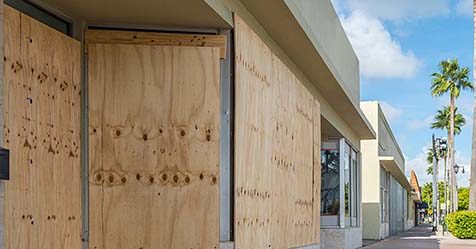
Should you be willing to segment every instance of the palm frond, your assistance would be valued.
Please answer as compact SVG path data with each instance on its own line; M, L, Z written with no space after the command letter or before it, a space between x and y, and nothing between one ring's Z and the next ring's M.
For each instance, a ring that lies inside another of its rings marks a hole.
M450 116L451 110L450 106L444 106L442 109L438 110L433 122L430 125L432 129L438 129L445 130L449 132L450 128L450 121L451 117ZM463 126L467 123L463 115L457 112L458 108L455 108L455 114L454 118L455 123L454 128L455 128L454 133L456 134L460 134Z
M469 81L469 77L470 71L468 67L461 68L456 58L451 60L444 60L439 63L439 72L431 74L432 77L431 94L436 97L448 93L455 97L459 97L462 90L473 90L473 84Z

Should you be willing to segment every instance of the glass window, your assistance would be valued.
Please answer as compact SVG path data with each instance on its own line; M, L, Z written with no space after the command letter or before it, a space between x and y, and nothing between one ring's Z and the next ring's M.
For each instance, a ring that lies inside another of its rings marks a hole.
M344 180L343 184L344 190L344 200L345 204L344 208L345 214L345 226L358 226L357 218L358 210L360 202L358 198L360 192L358 182L359 172L358 168L357 153L349 144L345 143L344 150L344 156L343 160L344 164Z
M358 214L358 209L360 202L359 198L360 192L358 181L359 177L359 175L357 153L355 150L352 150L351 160L352 164L351 173L352 171L352 181L351 179L352 192L351 190L352 195L351 202L353 203L352 208L351 217L352 215L352 221L351 225L354 226L358 226L357 218Z
M338 141L328 141L322 143L321 158L321 216L335 216L339 215L340 201L339 195L340 191L339 184L340 175L339 164L339 145Z
M390 175L381 165L380 170L380 195L381 215L381 223L388 223L388 217L389 197L389 179Z
M344 188L345 208L345 217L350 217L351 205L351 191L352 193L351 184L351 178L350 163L351 165L350 158L350 147L347 143L345 146L344 153Z
M351 147L344 139L338 140L325 141L322 143L321 156L321 179L322 183L321 188L321 221L323 226L338 226L339 224L343 226L359 226L358 218L359 214L360 199L359 170L358 152Z

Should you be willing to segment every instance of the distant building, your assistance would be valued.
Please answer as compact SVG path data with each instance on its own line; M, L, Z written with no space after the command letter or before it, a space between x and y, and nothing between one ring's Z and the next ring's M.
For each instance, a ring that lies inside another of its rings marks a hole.
M413 225L416 226L422 222L422 218L425 213L427 212L428 206L426 203L422 202L421 188L415 171L412 169L410 173L410 183L412 187L412 200L414 205L411 206L412 212L414 215L414 220Z
M409 207L414 207L412 199L412 187L407 179L405 175L405 159L397 141L381 108L379 103L375 101L369 102L361 102L361 108L377 134L376 139L364 140L361 141L362 154L362 181L363 239L380 240L406 230L414 225L414 209Z

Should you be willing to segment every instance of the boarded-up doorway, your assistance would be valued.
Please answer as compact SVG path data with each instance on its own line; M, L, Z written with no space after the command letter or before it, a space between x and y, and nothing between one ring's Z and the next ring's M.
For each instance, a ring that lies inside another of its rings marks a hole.
M58 249L81 249L81 188L80 165L80 58L81 51L79 42L59 32L8 6L4 6L4 92L5 104L3 108L5 131L4 144L10 151L10 180L6 182L5 207L5 249L27 249L53 248Z
M89 148L90 248L106 249L125 248L219 248L219 203L220 59L224 53L225 37L216 35L167 34L113 31L92 31L87 32L89 101Z

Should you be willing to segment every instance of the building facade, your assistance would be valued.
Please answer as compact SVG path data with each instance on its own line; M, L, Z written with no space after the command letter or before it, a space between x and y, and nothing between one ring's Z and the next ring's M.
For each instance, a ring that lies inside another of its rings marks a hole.
M410 210L411 210L410 214L412 215L409 219L409 225L410 227L414 226L418 226L420 224L421 220L422 213L426 212L420 208L422 203L421 188L415 171L412 169L410 172L410 183L412 187L412 193L411 198L413 205L410 205Z
M410 221L414 220L412 214L415 212L409 207L413 206L412 193L411 185L405 175L405 161L404 157L381 108L379 103L375 101L361 102L361 108L377 134L376 139L365 140L361 141L362 155L362 180L363 184L362 188L363 224L363 239L378 240L391 236L408 229L411 225Z
M138 0L134 1L56 0L5 0L2 11L3 39L0 43L3 49L1 136L2 146L10 150L10 180L0 182L5 192L0 204L4 210L2 248L36 249L40 248L67 249L162 248L166 249L197 248L356 248L361 246L363 225L362 220L362 139L375 139L376 133L360 108L359 63L330 1L293 0Z

